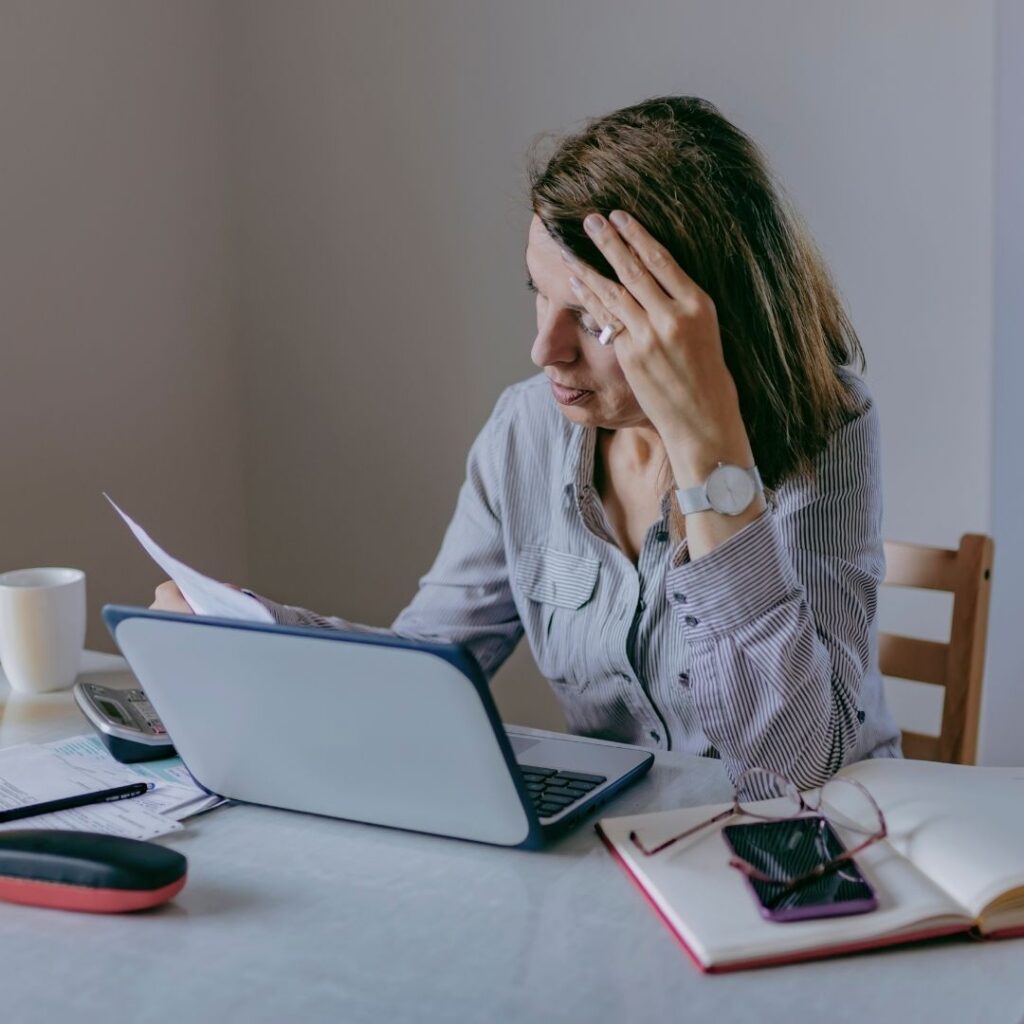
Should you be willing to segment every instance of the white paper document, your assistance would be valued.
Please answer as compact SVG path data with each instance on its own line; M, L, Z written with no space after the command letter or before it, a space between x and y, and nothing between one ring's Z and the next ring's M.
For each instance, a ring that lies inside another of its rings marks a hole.
M98 766L114 766L131 772L134 777L129 781L152 781L158 786L152 795L154 808L159 804L160 813L180 821L226 803L224 798L208 792L196 784L180 758L176 756L124 766L115 761L97 735L86 734L48 743L45 748L58 754L71 766L88 769Z
M0 811L138 782L140 778L134 771L111 760L115 767L99 762L87 765L70 763L54 751L45 747L26 744L0 749ZM154 790L138 797L107 802L0 823L0 832L21 829L59 829L96 832L136 839L149 839L182 829L181 823L164 813L165 808L181 802L187 795L182 787L157 784Z
M261 603L251 596L210 578L202 574L176 559L156 544L146 531L127 515L108 495L103 494L128 526L138 541L152 558L178 586L186 600L196 614L205 616L240 619L268 623L273 623L273 616Z

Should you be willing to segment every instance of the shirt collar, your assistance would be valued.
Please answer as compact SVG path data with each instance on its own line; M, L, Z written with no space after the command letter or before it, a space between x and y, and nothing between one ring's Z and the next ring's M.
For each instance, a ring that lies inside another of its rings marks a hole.
M597 432L597 427L589 427L573 423L565 454L563 469L563 486L565 490L573 490L578 500L588 495L593 491L594 470ZM661 495L661 517L666 524L669 520L672 493L670 489Z
M597 428L573 423L566 450L563 469L563 486L567 489L574 488L578 496L592 489L594 474L594 458L596 442Z

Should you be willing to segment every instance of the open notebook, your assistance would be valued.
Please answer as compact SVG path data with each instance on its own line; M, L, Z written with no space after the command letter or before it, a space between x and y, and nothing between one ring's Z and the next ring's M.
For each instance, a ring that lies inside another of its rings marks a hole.
M858 916L780 923L763 920L740 872L728 865L729 852L720 833L722 826L744 820L733 816L652 857L645 857L628 838L635 828L650 845L708 817L727 804L603 819L596 826L611 851L632 876L702 970L716 972L808 959L960 932L971 932L980 937L1024 936L1024 768L978 768L908 760L875 759L849 765L838 774L857 780L871 792L886 816L890 836L857 855L857 864L878 895L879 909Z

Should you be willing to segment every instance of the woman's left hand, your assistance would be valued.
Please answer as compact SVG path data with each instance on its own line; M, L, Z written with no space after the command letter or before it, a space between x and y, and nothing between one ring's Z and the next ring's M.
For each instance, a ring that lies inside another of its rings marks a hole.
M735 383L724 361L715 302L685 273L665 247L655 240L635 219L620 211L612 212L613 223L593 213L584 220L584 229L615 271L619 280L612 282L562 249L563 258L579 284L573 286L579 301L600 325L616 319L625 326L612 341L620 366L638 402L666 446L679 487L701 483L719 461L752 464L749 442L740 412Z

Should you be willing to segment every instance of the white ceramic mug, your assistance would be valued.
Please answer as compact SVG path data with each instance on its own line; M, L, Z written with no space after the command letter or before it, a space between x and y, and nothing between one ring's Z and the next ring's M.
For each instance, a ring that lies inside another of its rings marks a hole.
M12 689L24 692L42 692L70 687L79 673L86 632L86 588L84 571L68 568L33 568L0 573L0 662Z

